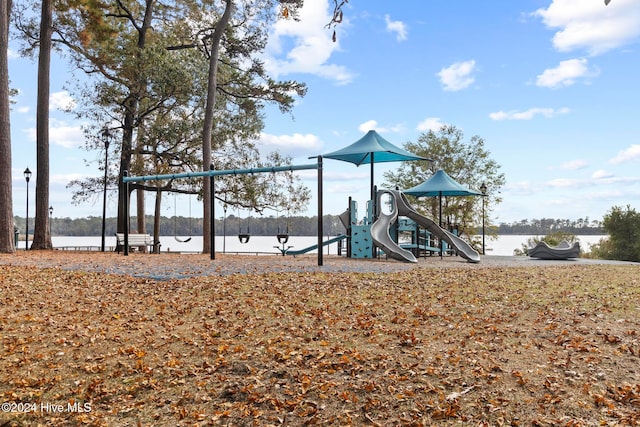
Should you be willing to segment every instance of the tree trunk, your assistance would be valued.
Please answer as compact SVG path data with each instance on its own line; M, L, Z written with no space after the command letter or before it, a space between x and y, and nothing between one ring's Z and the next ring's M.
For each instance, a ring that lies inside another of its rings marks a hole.
M211 148L216 96L217 76L217 66L219 54L219 48L223 33L229 23L233 8L233 0L225 0L226 4L223 15L215 27L213 36L211 40L211 55L209 61L208 83L204 122L203 137L203 159L202 166L204 171L208 171L212 161ZM203 253L211 253L212 245L210 234L210 221L212 213L210 207L211 197L210 179L206 175L203 179Z
M124 173L130 171L132 150L131 150L133 134L134 113L132 111L137 108L137 102L134 100L127 100L126 102L125 115L123 128L122 144L119 171L121 179L124 175ZM118 185L118 203L117 226L117 233L123 233L127 222L126 213L124 209L123 198L123 185ZM130 198L130 193L125 196ZM121 180L118 184L122 184Z
M8 45L9 17L11 6L11 0L6 1L0 1L0 253L11 253L15 251L14 236L12 189L11 162L10 105L8 67Z
M141 234L146 234L145 202L144 198L145 194L145 189L136 189L136 206L137 228L137 232ZM141 250L146 253L149 248L145 247Z
M145 200L145 190L139 187L136 191L136 206L137 228L137 232L141 234L146 234ZM140 174L141 171L144 171L144 157L140 154L141 146L140 142L143 138L144 126L140 124L136 137L137 141L134 155L133 168L135 174ZM143 252L147 252L147 247L143 247Z
M155 203L154 216L153 236L155 244L154 247L154 253L160 253L160 247L159 243L160 239L160 229L161 207L162 192L159 186L156 193Z
M51 0L42 0L42 5L39 44L37 111L36 131L37 135L36 151L37 159L36 195L34 238L31 249L52 249L52 245L49 224L49 108L50 86L51 41L52 31L51 25L52 15Z
M125 111L125 115L123 123L123 135L119 173L121 178L125 172L130 173L133 142L133 131L136 124L136 117L138 113L139 100L143 95L146 90L146 85L144 76L140 76L140 84L136 89L131 91L124 103ZM151 28L155 0L145 0L146 6L144 21L142 25L138 29L138 37L137 48L141 50L145 48L147 31ZM124 211L123 198L123 186L119 185L118 209L117 224L117 232L124 232L125 225L128 220ZM131 194L127 194L126 197L130 198Z

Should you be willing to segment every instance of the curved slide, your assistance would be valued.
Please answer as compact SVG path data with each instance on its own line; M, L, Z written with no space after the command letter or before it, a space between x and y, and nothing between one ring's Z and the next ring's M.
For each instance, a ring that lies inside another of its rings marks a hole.
M378 218L371 226L371 236L376 247L379 247L390 257L400 261L417 263L417 260L413 254L413 253L402 248L396 244L390 236L389 231L391 224L396 221L398 215L397 202L396 204L396 208L393 209L391 214L380 213ZM378 204L380 204L380 194L387 190L383 190L379 193Z
M472 248L467 242L437 225L434 221L417 213L409 203L402 192L394 190L380 190L378 197L385 193L390 193L393 197L395 207L392 214L388 215L380 215L379 219L371 226L371 234L375 244L383 249L392 258L404 261L415 262L415 258L412 253L401 248L389 237L389 225L400 215L405 216L410 218L422 227L423 227L439 238L447 242L462 257L475 264L480 261L479 253ZM406 253L410 253L414 261L407 257ZM379 221L381 225L376 225ZM393 220L389 221L392 216Z

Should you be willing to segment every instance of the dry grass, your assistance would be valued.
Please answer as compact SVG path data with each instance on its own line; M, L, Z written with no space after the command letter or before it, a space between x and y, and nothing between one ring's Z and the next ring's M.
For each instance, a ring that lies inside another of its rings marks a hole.
M421 268L386 274L348 273L272 273L162 281L76 271L0 266L0 402L36 403L33 412L0 412L0 426L26 425L170 426L239 425L530 425L640 425L640 266L575 266L531 268Z

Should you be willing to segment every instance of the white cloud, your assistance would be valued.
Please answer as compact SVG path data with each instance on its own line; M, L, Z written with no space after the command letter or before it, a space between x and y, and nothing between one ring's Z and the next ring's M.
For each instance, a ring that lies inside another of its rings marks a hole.
M86 174L74 173L67 174L52 174L50 177L50 185L58 185L61 187L65 188L71 181L85 178L90 176Z
M387 13L384 18L385 18L387 32L388 31L396 34L396 41L402 41L407 40L407 29L405 24L401 21L391 21L390 17Z
M554 189L561 191L568 188L575 189L587 189L590 193L595 186L606 186L617 187L611 191L616 191L620 186L632 185L640 181L640 178L634 177L617 177L612 173L602 169L593 172L590 178L585 179L569 178L564 177L552 179L543 183L543 185L537 189L546 191Z
M383 131L383 129L378 127L378 122L374 120L370 120L363 123L358 126L358 130L362 132L367 132L371 130L382 131Z
M588 162L586 160L582 159L574 159L576 160L571 160L562 164L560 169L571 170L575 170L582 169L588 166Z
M362 184L358 183L352 183L351 181L347 181L339 184L330 185L325 188L325 191L330 194L351 195L358 192L362 189Z
M640 182L640 178L634 177L616 177L612 174L609 174L609 176L605 176L597 177L592 176L593 180L592 183L597 184L603 184L613 186L617 187L610 191L616 191L621 186L626 186L633 185ZM602 171L603 173L607 173L606 171Z
M599 169L601 170L597 170L592 174L592 178L596 180L611 178L614 176L612 173L605 171L607 170Z
M493 120L499 121L504 120L532 120L536 115L541 115L547 118L551 118L562 114L566 114L571 111L566 107L557 110L552 108L534 108L524 111L510 111L508 112L502 111L491 113L488 116Z
M609 160L609 163L614 164L618 164L630 161L636 160L640 160L640 144L633 144L628 148L619 152L617 156Z
M343 66L328 63L331 56L339 48L340 35L336 42L332 42L332 32L325 28L326 23L330 21L329 5L327 0L306 1L299 14L300 21L279 19L272 29L264 58L264 64L269 73L276 78L280 76L295 73L303 73L316 75L343 84L349 83L353 79L353 75ZM342 23L335 31L342 31L348 23Z
M418 124L417 129L418 131L425 132L430 130L436 132L438 131L447 124L441 122L439 118L433 118L429 117L431 118L427 118Z
M318 137L312 134L305 134L295 133L291 135L274 135L263 133L260 136L260 143L268 149L276 149L285 154L295 157L300 154L309 153L317 154L321 149L323 144Z
M84 142L84 135L80 125L69 126L64 122L53 121L53 126L50 127L50 139L52 143L67 148L72 148L81 146Z
M563 178L556 178L558 179L554 179L547 182L547 185L553 188L568 188L579 187L581 186L581 182L579 180Z
M344 184L347 184L351 186L356 185L351 182L357 180L365 180L369 178L369 171L363 172L357 170L353 172L347 172L325 171L323 174L323 180L332 182L336 182ZM317 173L314 171L311 177L315 179L317 178ZM360 189L356 187L356 190L360 190ZM349 170L354 169L349 167ZM345 165L349 165L346 162Z
M61 91L59 92L55 92L50 95L50 108L65 111L70 111L74 109L76 105L75 100L71 97L67 91Z
M595 70L589 70L587 59L571 59L569 60L561 61L556 68L547 69L541 74L536 77L536 86L543 87L556 88L570 86L576 83L577 79L581 78L594 76L599 73Z
M445 91L458 91L469 87L475 80L473 74L475 70L475 60L470 60L468 61L455 63L446 68L442 68L437 74Z
M553 38L553 46L560 51L570 51L578 49L584 49L592 55L597 55L633 42L640 36L640 3L636 0L619 0L607 6L597 1L571 0L553 0L547 9L537 9L533 15L541 18L546 26L557 30Z
M67 148L75 148L81 146L84 142L84 134L80 125L69 126L66 122L54 119L50 119L49 134L50 143L52 144L61 146ZM30 140L36 141L36 128L30 128L25 130Z
M535 193L533 184L529 181L521 181L513 183L508 183L505 185L505 189L509 194L522 195L531 195Z
M386 133L391 132L396 133L403 132L405 129L403 125L399 124L391 126L384 127L379 125L376 120L369 120L364 122L358 126L358 131L365 133L371 130L375 130L377 132L382 133Z

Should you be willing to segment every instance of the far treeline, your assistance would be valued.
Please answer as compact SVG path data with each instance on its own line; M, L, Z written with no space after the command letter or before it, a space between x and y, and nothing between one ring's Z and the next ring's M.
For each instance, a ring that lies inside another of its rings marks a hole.
M304 236L312 236L317 234L317 217L297 216L286 217L266 216L240 217L231 214L225 220L215 219L215 235L223 235L225 227L227 235L247 233L259 236L271 236L281 233ZM591 221L587 218L575 220L542 218L544 219L522 220L508 224L502 223L490 232L500 235L544 235L556 232L561 232L579 235L600 235L607 234L600 221ZM96 236L101 234L102 218L94 216L83 218L51 218L51 235L56 236ZM169 236L174 235L181 236L202 235L202 218L168 217L162 216L160 223L160 235ZM323 222L324 234L329 235L338 235L346 232L337 215L325 215ZM116 218L106 218L106 235L113 235L116 231L117 223ZM14 217L14 222L20 234L24 234L25 221L24 217ZM146 216L147 233L152 234L153 216ZM137 219L132 216L130 231L136 232ZM33 233L33 218L30 218L30 234ZM481 229L477 229L477 234L481 234Z
M507 224L502 222L497 228L497 234L502 235L545 235L559 232L577 235L602 235L607 234L603 226L603 221L591 220L587 217L575 220L546 218L529 220L525 219Z

